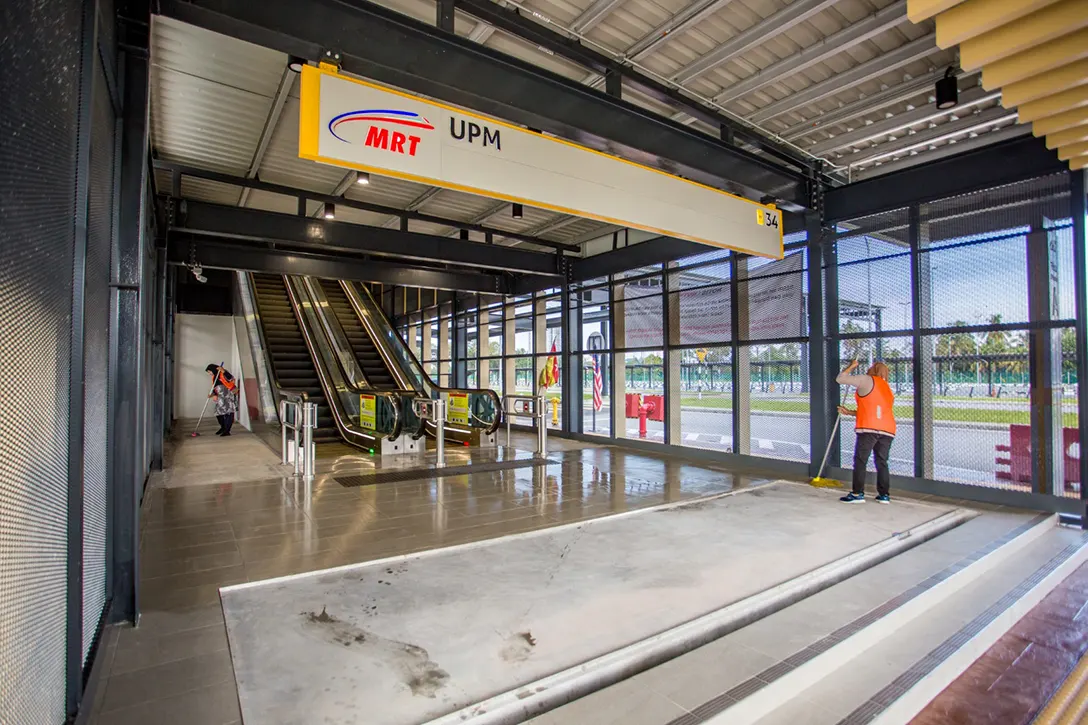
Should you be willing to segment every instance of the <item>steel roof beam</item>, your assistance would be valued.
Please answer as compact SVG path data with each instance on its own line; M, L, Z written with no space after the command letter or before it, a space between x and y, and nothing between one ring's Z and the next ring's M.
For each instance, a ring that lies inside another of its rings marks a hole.
M581 251L578 246L536 238L525 235L488 228L472 222L464 222L396 208L279 185L261 181L255 179L251 180L220 173L155 160L154 167L177 173L182 176L189 176L241 187L261 190L297 198L330 203L371 212L459 228L486 234L490 233L519 239L523 241L559 250L577 253Z
M1052 151L1047 150L1042 140L1025 136L1008 141L965 152L965 148L970 142L954 145L957 153L947 152L948 157L936 159L895 173L886 173L877 177L827 191L825 195L825 219L828 223L859 218L919 203L954 197L987 188L995 187L1067 170ZM930 153L936 156L947 150L942 148Z
M171 240L168 246L168 258L171 265L186 265L192 251L202 267L285 275L302 275L330 279L342 279L409 287L505 294L511 289L511 279L508 275L453 271L415 267L371 260L268 248L262 245L242 242L188 238L180 236ZM536 276L526 276L525 280L538 280Z
M560 75L363 0L312 0L308 4L289 0L159 0L159 11L179 20L299 57L316 60L333 47L340 54L343 70L540 130L752 198L771 194L785 207L808 204L805 174L687 128L623 100L593 90ZM490 2L505 17L518 17Z
M573 261L571 278L573 282L596 278L654 264L658 264L705 252L714 251L717 247L661 236L653 238L615 250Z
M749 94L831 58L899 25L906 20L906 2L900 2L891 5L803 49L799 52L774 63L751 76L729 86L715 98L716 102L727 103Z
M815 155L822 155L829 152L874 141L883 137L905 131L911 127L954 115L961 117L973 105L1001 99L1000 91L988 92L978 86L960 93L958 107L950 109L938 109L933 105L927 105L902 113L893 115L881 121L865 125L843 134L838 135L813 145L808 150Z
M181 203L178 221L171 227L171 231L184 231L195 235L280 243L324 252L337 251L443 264L452 264L498 270L560 276L558 255L505 248L471 242L452 243L444 237L327 220L317 221L299 216L185 200Z
M720 65L733 59L764 42L769 38L782 33L834 5L838 0L795 0L793 3L765 18L699 58L686 66L672 76L676 82L685 83Z
M912 134L905 135L895 141L879 144L863 151L844 157L852 167L862 164L868 164L892 156L914 150L918 150L929 145L974 132L989 128L1007 121L1015 121L1017 113L998 106L977 113L973 113L957 120L934 126Z
M866 114L874 112L891 105L902 103L927 93L932 94L935 82L944 76L945 71L941 69L920 77L911 79L882 90L877 93L859 98L836 109L792 125L783 131L781 135L785 138L795 140L833 125L844 123Z
M246 178L256 178L271 139L276 129L284 107L292 89L297 73L291 69L289 65L285 64L283 72L259 138L258 144L246 173ZM245 206L251 189L246 188L242 190L238 206Z
M590 7L583 11L571 24L571 30L581 33L585 33L595 27L607 17L623 0L594 0Z
M459 9L502 30L589 69L601 77L609 73L619 74L627 86L642 93L652 100L677 108L685 108L686 112L717 128L724 126L731 128L738 139L788 164L806 169L810 162L800 153L774 141L757 129L746 126L691 97L678 88L653 78L603 53L593 49L521 14L515 9L502 7L489 0L458 0ZM735 147L737 152L766 163L773 162ZM586 81L592 80L592 74Z
M636 60L647 55L671 37L693 26L700 21L728 6L733 0L701 0L686 7L678 13L668 18L645 35L638 41L625 51L625 57Z
M836 94L846 88L860 84L889 73L896 69L925 58L938 51L933 40L935 36L931 33L847 70L797 92L791 93L781 100L765 107L748 116L748 120L758 124Z

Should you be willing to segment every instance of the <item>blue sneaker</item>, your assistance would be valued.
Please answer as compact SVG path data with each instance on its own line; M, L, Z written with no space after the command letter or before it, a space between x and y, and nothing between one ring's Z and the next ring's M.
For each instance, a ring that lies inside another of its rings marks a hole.
M844 496L839 499L841 502L853 504L861 504L865 503L865 498L864 494L856 494L852 492Z
M890 497L887 495L878 495L875 499L877 503L886 504L890 504Z

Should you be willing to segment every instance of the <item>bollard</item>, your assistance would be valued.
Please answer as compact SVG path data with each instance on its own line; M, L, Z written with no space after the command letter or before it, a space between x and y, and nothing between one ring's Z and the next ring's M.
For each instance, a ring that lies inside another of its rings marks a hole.
M434 401L434 408L436 427L436 450L437 456L436 467L440 468L444 466L444 452L445 448L444 435L444 429L446 417L445 410L445 400L439 399Z
M537 396L535 400L538 434L538 445L537 456L542 458L546 457L547 443L546 409L543 396Z

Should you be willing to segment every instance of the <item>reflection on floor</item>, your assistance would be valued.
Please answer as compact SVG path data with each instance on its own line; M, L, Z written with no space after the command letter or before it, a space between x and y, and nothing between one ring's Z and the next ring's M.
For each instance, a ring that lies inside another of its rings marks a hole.
M315 480L310 487L297 482L279 464L278 452L254 435L240 430L225 440L214 436L214 422L192 438L192 427L178 425L167 456L167 469L150 480L141 517L140 588L142 619L138 628L113 628L106 633L102 687L95 702L93 723L226 724L241 721L218 591L222 586L505 535L726 491L752 483L714 465L692 466L684 461L550 439L550 456L576 456L585 463L583 478L546 477L543 487L533 488L530 468L445 478L346 488L332 479L394 466L417 467L435 455L398 462L367 456L355 450L319 450ZM495 460L503 451L449 449L449 461ZM535 444L531 436L514 434L514 447L530 452ZM695 470L721 473L715 477L685 475Z

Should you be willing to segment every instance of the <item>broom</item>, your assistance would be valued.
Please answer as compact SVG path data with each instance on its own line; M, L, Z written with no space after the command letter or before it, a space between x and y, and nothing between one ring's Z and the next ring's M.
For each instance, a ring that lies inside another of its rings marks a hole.
M810 485L820 488L841 488L842 484L836 480L822 477L830 452L832 446L835 440L835 435L839 428L843 416L840 410L830 435L828 444L817 476L810 480ZM842 386L838 408L842 406L845 396L845 389L849 386Z
M217 369L216 375L213 378L213 382L205 401L201 414L195 427L190 437L199 437L198 429L206 412L207 407L219 378L219 373ZM222 368L223 363L218 367Z

